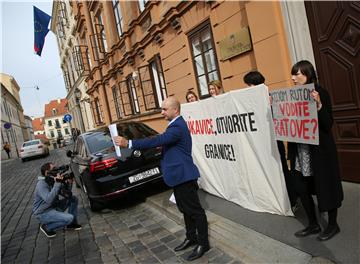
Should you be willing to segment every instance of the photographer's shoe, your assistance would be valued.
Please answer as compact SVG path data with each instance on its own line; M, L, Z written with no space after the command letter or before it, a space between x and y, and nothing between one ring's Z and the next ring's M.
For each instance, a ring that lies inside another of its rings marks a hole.
M72 223L72 224L66 226L67 229L80 230L82 229L82 226L76 223Z
M40 224L40 230L49 238L54 237L56 236L56 232L51 230L47 229L46 225L42 224L41 226Z

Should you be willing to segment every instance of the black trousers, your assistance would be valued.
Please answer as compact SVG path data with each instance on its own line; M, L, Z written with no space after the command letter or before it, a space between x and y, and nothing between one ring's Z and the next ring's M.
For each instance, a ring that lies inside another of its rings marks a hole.
M284 145L282 141L277 141L277 144L281 160L284 177L288 195L291 206L295 206L298 196L295 189L295 184L292 176L289 171L286 158L285 149Z
M197 181L189 181L176 186L173 188L177 206L180 212L183 213L186 231L186 238L192 241L197 241L199 245L205 246L209 246L208 235L208 227L207 218L205 212L200 203L197 191L198 191L198 186Z

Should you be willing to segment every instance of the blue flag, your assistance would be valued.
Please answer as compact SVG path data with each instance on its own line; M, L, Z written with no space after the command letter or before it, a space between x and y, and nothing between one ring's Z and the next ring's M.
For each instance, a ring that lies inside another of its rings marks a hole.
M34 17L34 49L37 55L41 56L41 53L44 45L45 39L46 36L49 30L48 27L49 22L51 18L51 16L50 16L36 7L34 5L33 9Z

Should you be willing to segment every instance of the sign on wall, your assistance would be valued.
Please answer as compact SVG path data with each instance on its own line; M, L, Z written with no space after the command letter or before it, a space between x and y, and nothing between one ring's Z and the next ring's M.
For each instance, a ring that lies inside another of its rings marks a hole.
M4 128L6 129L10 129L12 126L12 124L7 122L5 123L4 124Z
M292 215L288 198L279 154L276 142L267 88L264 84L255 87L233 91L222 95L191 103L181 105L181 114L186 121L190 132L192 136L194 160L201 173L200 186L208 192L238 204L248 209L261 212L266 212L283 215Z
M270 92L272 99L272 105L274 125L276 138L283 141L294 142L318 145L319 143L319 134L316 102L311 96L311 91L315 89L313 84L308 84L289 88L277 89Z
M225 60L251 50L252 48L251 38L250 36L249 27L244 27L239 31L228 36L219 42L220 53L221 55L222 60Z

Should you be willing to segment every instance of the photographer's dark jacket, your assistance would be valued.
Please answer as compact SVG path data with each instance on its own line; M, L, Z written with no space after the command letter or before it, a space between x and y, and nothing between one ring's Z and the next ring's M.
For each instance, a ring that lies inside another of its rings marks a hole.
M34 215L37 215L42 213L50 209L54 209L54 204L57 200L59 192L61 187L61 183L59 182L55 182L52 188L51 188L45 180L45 177L39 175L38 180L34 194L34 199L33 208L32 210Z

